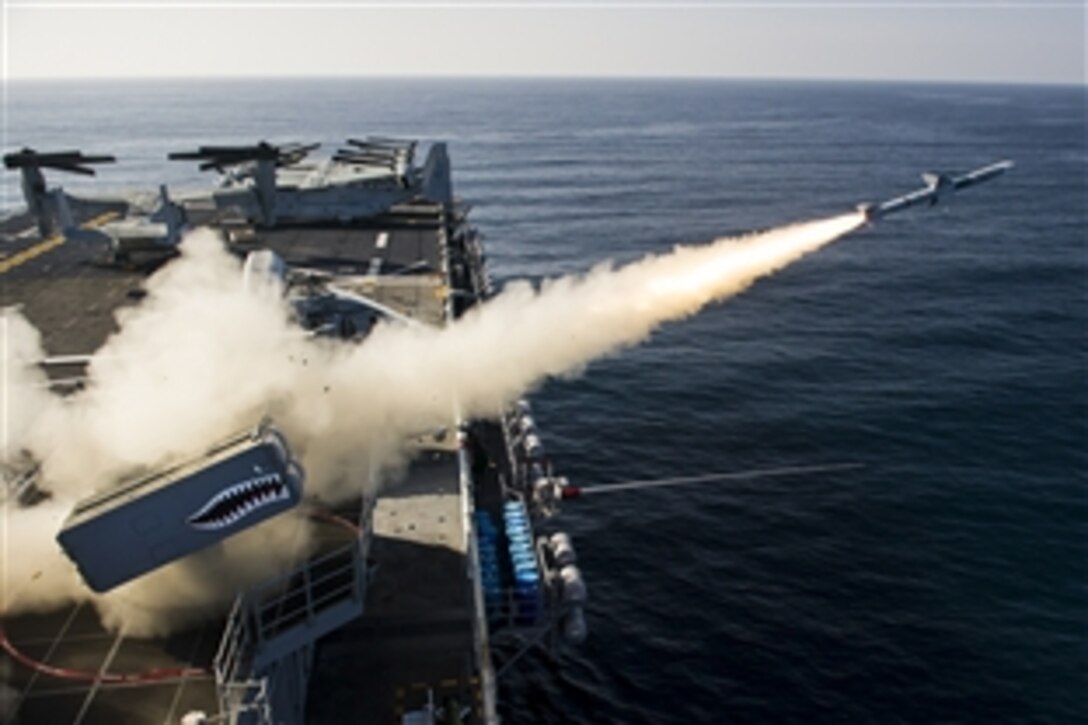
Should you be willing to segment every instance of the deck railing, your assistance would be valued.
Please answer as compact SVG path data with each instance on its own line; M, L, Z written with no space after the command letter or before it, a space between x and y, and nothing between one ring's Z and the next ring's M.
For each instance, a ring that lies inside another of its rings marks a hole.
M273 722L291 722L273 711L276 698L272 683L281 683L280 677L274 677L278 665L313 644L320 638L361 615L363 611L367 581L366 566L370 537L365 525L350 543L307 561L292 572L255 586L238 596L228 618L214 664L221 711L225 720L233 725L262 725ZM369 522L372 502L363 507L362 522ZM306 668L284 667L287 672L301 671ZM305 692L303 681L295 690Z

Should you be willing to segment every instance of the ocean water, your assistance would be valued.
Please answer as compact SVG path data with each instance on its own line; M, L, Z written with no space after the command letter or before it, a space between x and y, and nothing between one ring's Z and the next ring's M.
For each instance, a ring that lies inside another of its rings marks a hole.
M533 396L546 447L560 472L579 484L825 462L864 462L861 471L634 492L571 502L563 514L590 588L588 642L555 658L534 652L500 680L505 722L911 722L1087 722L1088 676L1088 99L1084 88L681 81L310 81L11 83L3 146L115 153L124 163L102 169L96 188L205 183L191 163L164 163L165 153L207 143L322 140L328 148L347 136L378 133L449 141L457 192L472 203L498 280L576 273L606 259L627 261L674 245L819 217L917 188L919 171L963 171L1006 157L1017 161L1014 171L932 210L913 210L862 230L691 319L662 329L648 343L590 366L579 378L551 381ZM18 205L17 177L6 174L1 207ZM54 175L70 189L88 190L88 181Z

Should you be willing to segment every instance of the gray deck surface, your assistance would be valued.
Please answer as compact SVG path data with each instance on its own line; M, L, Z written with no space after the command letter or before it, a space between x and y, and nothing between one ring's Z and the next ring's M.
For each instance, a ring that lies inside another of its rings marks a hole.
M312 682L308 721L316 723L399 723L399 715L423 705L429 688L438 702L451 695L478 713L478 686L473 665L472 601L466 573L456 459L452 452L429 452L417 459L404 481L389 489L377 502L374 513L374 535L371 552L378 569L368 593L365 616L321 642Z
M146 672L152 669L198 665L210 662L218 645L220 623L211 623L192 631L181 633L169 639L149 640L124 639L102 629L95 611L87 605L77 605L43 615L19 616L5 622L10 640L24 654L55 667L64 667L92 673L103 671L118 673ZM168 680L151 684L114 684L58 679L13 663L8 669L7 685L20 693L14 723L176 723L186 712L196 709L215 712L216 693L213 676Z
M139 271L107 268L94 263L95 254L81 245L65 242L0 274L0 306L20 305L24 314L43 335L43 344L49 355L87 354L98 348L110 333L117 329L112 314L120 306L134 303L144 276ZM12 238L5 235L0 242L0 264L26 250L41 246L41 241L36 234L29 238Z
M472 603L466 574L456 456L447 443L446 449L423 454L410 468L405 482L389 490L376 504L371 556L376 567L363 618L321 641L313 668L308 722L395 722L399 713L422 705L428 686L438 701L451 694L473 708L479 695L473 665ZM142 282L154 263L131 269L108 268L95 261L100 253L77 244L40 239L25 216L9 219L0 229L0 306L17 305L41 332L47 355L89 354L117 329L113 315L119 307L139 303ZM385 216L364 227L263 230L236 243L240 254L252 246L272 247L291 264L356 275L350 286L420 320L440 325L445 318L445 283L440 252L444 233L435 209L423 207ZM208 676L150 684L107 684L59 679L34 671L0 653L0 678L18 693L14 723L175 723L189 710L217 711L214 681ZM51 613L13 617L3 621L11 641L26 654L48 664L87 671L136 672L183 665L210 668L223 622L215 621L167 639L141 640L119 637L103 629L92 607L77 604ZM56 378L79 371L62 368L49 371Z

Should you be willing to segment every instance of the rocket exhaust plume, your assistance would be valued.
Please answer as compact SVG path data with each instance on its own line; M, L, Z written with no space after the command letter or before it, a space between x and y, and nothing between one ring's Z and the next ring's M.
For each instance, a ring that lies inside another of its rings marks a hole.
M27 362L44 358L37 332L14 310L3 311L3 465L29 453L41 464L41 480L54 498L40 512L5 504L6 554L2 562L2 611L55 606L79 597L96 602L106 623L135 635L161 632L190 621L197 611L219 612L232 593L223 586L242 588L292 565L310 541L308 520L291 514L262 523L211 551L179 561L106 596L91 595L53 540L65 513L81 498L112 483L135 468L165 466L270 413L307 471L307 493L329 502L348 499L373 486L372 471L391 479L411 455L405 441L420 432L450 425L455 411L467 418L492 416L551 376L575 374L592 361L644 340L661 324L693 314L707 304L727 297L864 224L864 215L856 213L683 248L617 268L605 263L586 274L546 281L539 289L520 281L444 328L383 324L358 344L310 338L290 320L291 310L274 283L257 290L242 288L240 266L213 232L198 229L181 243L182 256L147 280L147 296L138 307L118 311L119 330L91 359L86 389L63 399L45 389L42 371ZM185 611L170 608L179 597Z
M619 268L603 265L581 277L566 277L545 282L539 290L524 282L508 285L504 292L444 329L385 326L375 331L365 344L329 367L330 378L343 392L327 400L326 420L347 420L354 410L357 425L375 431L417 431L449 420L449 411L456 409L467 417L492 415L549 377L574 373L593 360L644 340L658 325L690 315L708 303L740 292L761 276L767 275L863 224L862 215L852 214L823 221L795 225L737 239L725 239L703 246L684 247ZM347 385L350 380L367 381L365 387Z
M670 253L651 257L618 269L602 265L583 277L567 277L547 282L535 293L528 284L515 284L493 301L466 316L457 324L434 335L435 359L451 361L458 373L445 376L458 385L449 389L463 410L475 416L491 413L551 376L573 373L594 359L644 340L658 325L691 315L709 303L743 291L758 278L768 275L863 224L861 215L851 214L822 221L800 224L739 238L722 239L703 246L678 247ZM495 360L495 364L472 376L471 370L480 366L480 358ZM457 354L457 349L472 350L477 354ZM421 339L416 344L429 346L433 342Z

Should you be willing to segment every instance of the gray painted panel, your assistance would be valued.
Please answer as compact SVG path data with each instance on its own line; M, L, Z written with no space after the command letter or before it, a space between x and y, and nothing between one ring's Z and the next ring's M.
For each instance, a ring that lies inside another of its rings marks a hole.
M123 484L78 504L56 539L77 566L88 585L96 591L105 591L182 557L215 544L295 506L302 496L303 470L292 461L281 436L268 424L253 432L232 438L193 461Z

